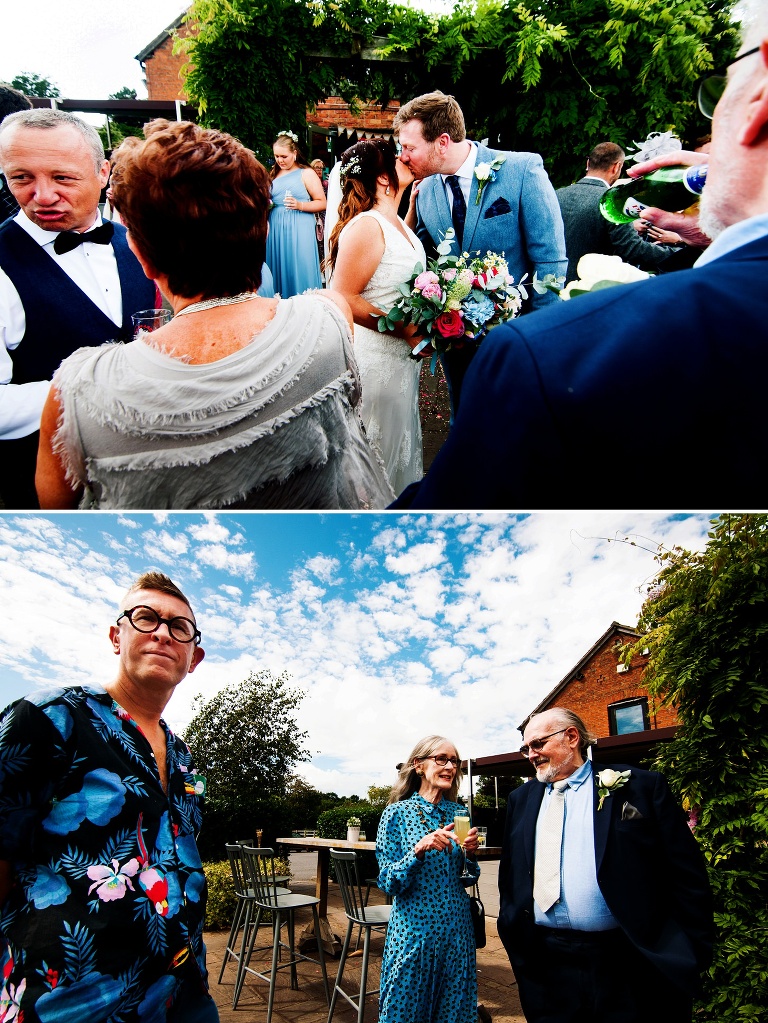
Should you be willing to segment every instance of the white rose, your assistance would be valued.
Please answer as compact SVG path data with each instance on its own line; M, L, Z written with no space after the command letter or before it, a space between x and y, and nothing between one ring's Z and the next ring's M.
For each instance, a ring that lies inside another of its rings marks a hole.
M603 787L609 788L616 784L616 782L620 779L621 775L617 772L610 769L606 769L598 774L598 780Z
M490 178L491 172L491 168L489 164L485 162L476 164L475 174L478 180L486 180Z
M600 281L606 280L624 283L648 279L649 274L631 265L626 263L617 256L594 253L587 253L578 261L577 272L582 287L590 287Z

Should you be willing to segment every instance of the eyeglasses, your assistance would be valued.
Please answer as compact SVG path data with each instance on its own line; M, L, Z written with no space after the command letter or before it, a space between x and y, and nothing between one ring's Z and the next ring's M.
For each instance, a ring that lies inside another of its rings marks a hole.
M124 610L118 618L117 623L125 617L135 630L146 634L155 633L163 623L168 627L169 634L174 640L184 643L194 642L199 645L202 637L194 622L186 617L179 616L171 618L162 618L152 607L140 605L128 610Z
M434 760L435 764L440 767L444 767L448 764L455 768L458 768L460 764L460 759L457 757L449 757L442 754L437 755L417 758L421 760L430 759Z
M528 743L521 746L519 751L524 757L528 756L530 749L537 753L542 749L548 740L550 738L567 730L567 728L563 728L546 736L534 739L533 739Z
M700 80L697 89L697 99L699 108L702 114L709 119L713 118L714 111L725 90L727 79L727 69L738 61L757 52L761 47L754 47L735 58L722 68L715 69Z

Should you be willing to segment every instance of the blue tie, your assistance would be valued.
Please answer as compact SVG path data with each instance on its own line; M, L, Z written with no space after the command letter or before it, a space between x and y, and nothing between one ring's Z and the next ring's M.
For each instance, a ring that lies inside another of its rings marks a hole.
M453 195L452 214L452 220L459 248L460 251L463 246L463 235L466 216L466 204L463 193L461 189L457 175L450 175L446 177L446 182L450 187Z

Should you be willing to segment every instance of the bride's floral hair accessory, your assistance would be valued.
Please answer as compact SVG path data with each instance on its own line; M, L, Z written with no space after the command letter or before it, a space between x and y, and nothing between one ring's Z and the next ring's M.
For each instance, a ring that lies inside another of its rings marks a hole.
M342 165L340 172L342 177L351 176L362 176L362 166L359 156L356 154L351 156L346 163Z
M298 144L299 139L297 134L290 130L279 131L277 136L278 138L283 137L287 137L293 140L294 143Z

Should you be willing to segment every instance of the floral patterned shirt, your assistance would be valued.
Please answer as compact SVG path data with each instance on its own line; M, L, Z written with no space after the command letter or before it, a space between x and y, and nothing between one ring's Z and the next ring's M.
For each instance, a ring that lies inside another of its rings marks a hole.
M168 792L164 792L151 746L134 720L98 685L41 690L11 705L0 717L0 859L11 861L16 881L0 912L0 1023L162 1023L183 979L203 986L205 971L202 935L205 905L205 879L195 839L200 827L203 780L194 774L189 748L162 723L167 735Z

